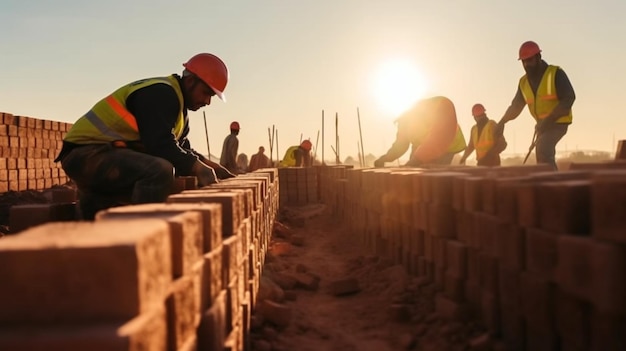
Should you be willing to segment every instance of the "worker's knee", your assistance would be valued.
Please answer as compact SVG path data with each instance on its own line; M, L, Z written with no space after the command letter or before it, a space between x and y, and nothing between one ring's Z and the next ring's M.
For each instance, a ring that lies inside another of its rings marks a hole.
M156 182L161 183L174 183L174 168L172 164L168 161L161 158L156 157L152 163L153 163L149 168L151 171L152 175Z

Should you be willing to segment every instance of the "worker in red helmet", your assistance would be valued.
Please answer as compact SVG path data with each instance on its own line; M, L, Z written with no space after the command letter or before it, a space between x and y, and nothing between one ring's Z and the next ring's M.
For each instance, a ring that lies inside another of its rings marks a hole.
M415 105L396 120L398 124L396 140L386 154L377 159L374 163L374 167L383 167L386 162L392 162L401 156L412 146L410 158L406 165L413 167L428 164L450 164L455 154L465 149L466 145L464 136L457 122L454 104L448 98L440 96L419 100Z
M526 74L521 77L518 83L516 95L503 116L498 123L501 131L504 124L518 117L527 104L530 113L536 122L535 133L531 147L536 146L536 163L550 164L555 171L557 167L555 159L556 145L567 132L568 127L572 122L572 107L575 100L575 93L568 77L561 67L547 64L542 58L538 44L532 41L527 41L520 46L518 59L521 61Z
M479 103L472 106L472 114L476 123L472 128L470 140L460 161L460 164L464 165L468 156L476 149L477 166L501 166L500 153L506 149L507 144L502 133L498 133L497 127L497 123L487 117L485 107Z
M299 144L301 145L295 145L288 148L283 158L279 163L280 167L312 167L312 159L311 154L312 144L310 140L306 139Z
M65 136L62 149L54 161L60 162L64 171L78 186L79 206L83 219L89 220L94 218L97 211L118 205L159 202L165 201L174 188L174 176L196 176L201 187L235 176L219 165L193 150L187 137L189 130L188 110L195 111L209 104L215 95L224 100L224 93L229 77L227 67L222 60L213 54L202 53L194 56L185 63L182 75L173 74L168 76L144 79L124 85L98 102L84 115L77 120Z
M230 124L230 133L224 140L220 160L220 164L231 172L236 174L239 173L237 162L236 163L237 158L239 142L237 136L240 130L240 126L238 122L234 121Z
M248 172L252 172L256 170L264 168L271 167L271 164L270 160L264 153L265 150L263 146L260 146L257 153L251 156L250 162L248 168Z

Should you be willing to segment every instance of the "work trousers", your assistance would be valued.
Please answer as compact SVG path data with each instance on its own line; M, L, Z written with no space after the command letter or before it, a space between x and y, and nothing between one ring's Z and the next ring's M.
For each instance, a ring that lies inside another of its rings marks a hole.
M555 170L558 170L555 159L556 149L557 144L567 132L568 128L568 124L554 124L537 136L536 145L536 160L537 164L543 163L548 164Z
M174 185L174 176L172 164L164 159L139 152L126 148L116 148L109 144L98 144L77 147L70 151L61 161L62 167L68 177L72 179L78 188L79 206L83 220L93 220L97 212L111 207L129 204L164 202L172 192Z

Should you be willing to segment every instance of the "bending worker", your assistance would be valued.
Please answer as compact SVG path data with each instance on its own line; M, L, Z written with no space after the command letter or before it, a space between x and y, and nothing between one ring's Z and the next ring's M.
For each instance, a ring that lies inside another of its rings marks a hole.
M542 59L540 47L534 41L527 41L520 46L519 56L526 74L520 78L515 97L502 118L498 123L501 130L505 123L518 117L526 104L530 113L536 121L534 143L536 147L536 162L550 164L553 169L557 170L555 158L557 144L567 132L569 126L572 122L572 106L575 100L575 93L567 75L560 67L548 64Z
M375 167L383 167L385 162L392 162L404 154L411 144L412 149L410 158L406 166L416 167L425 164L450 164L455 154L464 150L466 146L465 139L457 121L454 104L448 98L440 96L419 100L415 105L396 120L398 124L396 140L386 154L377 159L374 164Z
M269 159L264 153L265 150L263 146L260 146L257 153L251 156L250 163L249 162L248 172L252 172L259 169L270 167L270 161Z
M309 139L305 140L299 145L292 146L288 148L283 158L279 165L281 167L312 167L312 160L310 152L312 147L312 144Z
M97 211L118 205L160 202L165 201L174 188L174 171L177 176L196 176L200 186L216 183L220 179L235 177L230 172L193 150L187 137L189 131L188 110L195 111L211 103L212 97L217 96L224 101L224 93L228 80L228 70L223 61L215 55L202 53L194 56L186 62L181 76L174 74L162 77L144 79L125 85L98 102L72 126L64 138L62 150L55 161L60 161L64 172L77 184L80 208L83 219L93 219Z
M506 149L507 144L502 133L498 133L496 122L487 117L485 107L481 104L475 104L472 108L472 114L476 122L471 131L471 138L459 163L464 165L467 158L475 149L476 151L477 166L501 166L500 153Z

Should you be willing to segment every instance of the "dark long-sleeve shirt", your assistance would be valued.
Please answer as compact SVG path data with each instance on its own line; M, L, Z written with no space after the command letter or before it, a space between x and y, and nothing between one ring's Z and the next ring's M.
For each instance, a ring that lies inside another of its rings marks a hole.
M222 151L220 159L220 164L230 171L238 174L236 161L238 149L238 139L236 135L231 133L225 139L223 144Z

